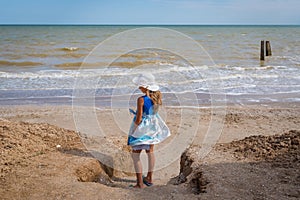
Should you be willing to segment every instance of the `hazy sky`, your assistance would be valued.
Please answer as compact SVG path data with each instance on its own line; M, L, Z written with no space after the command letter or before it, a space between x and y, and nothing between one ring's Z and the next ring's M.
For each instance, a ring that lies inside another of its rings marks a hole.
M90 0L1 0L0 15L0 24L300 24L300 0L185 0Z

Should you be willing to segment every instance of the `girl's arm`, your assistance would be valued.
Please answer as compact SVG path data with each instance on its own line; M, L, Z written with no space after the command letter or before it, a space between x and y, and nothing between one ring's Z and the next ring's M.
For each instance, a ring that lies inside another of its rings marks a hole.
M139 125L141 123L142 119L143 109L144 101L143 97L139 97L137 101L137 109L136 116L135 125Z

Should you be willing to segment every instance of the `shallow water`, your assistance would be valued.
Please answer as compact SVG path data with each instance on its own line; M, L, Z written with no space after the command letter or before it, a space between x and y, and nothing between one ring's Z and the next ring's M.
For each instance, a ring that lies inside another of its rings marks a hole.
M103 68L103 64L119 53L117 44L115 52L105 55L100 59L93 62L85 62L85 69L78 71L81 64L89 53L102 41L113 35L129 29L138 28L143 26L0 26L0 44L1 48L0 55L0 104L18 104L22 102L26 104L39 103L71 103L74 95L74 87L78 78L86 83L84 86L86 90L93 84L91 98L97 98L100 106L103 99L112 96L121 96L125 99L130 95L139 93L130 80L141 71L135 69L144 64L150 64L154 66L151 70L165 95L165 102L169 105L194 106L196 98L198 104L211 103L212 94L217 93L222 96L219 100L231 103L300 102L300 26L163 26L183 33L192 38L202 46L213 60L212 64L191 67L185 60L169 52L151 49L133 51L123 55L112 63L108 68ZM259 61L260 40L271 40L273 55L263 62ZM178 102L175 97L185 94L182 101ZM227 95L227 100L223 99L222 95Z

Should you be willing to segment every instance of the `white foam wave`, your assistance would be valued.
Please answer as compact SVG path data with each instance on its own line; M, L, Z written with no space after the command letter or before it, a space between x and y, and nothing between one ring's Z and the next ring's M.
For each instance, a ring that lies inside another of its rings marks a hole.
M153 71L153 69L147 69L149 70L142 69L138 69L138 68L133 71L132 69L115 67L102 69L93 69L71 70L43 70L32 72L0 72L0 78L59 78L84 77L89 77L110 76L114 76L133 75L143 73L148 71L154 74L157 74L173 72L177 72L192 71L196 69L192 67L181 67L176 65L160 63L165 67Z
M63 48L62 49L62 50L67 51L75 51L79 49L78 47L65 47Z
M1 82L0 89L5 90L26 90L37 89L41 90L56 89L73 89L77 78L87 80L84 88L89 88L91 83L98 80L99 84L97 88L107 89L122 88L127 92L126 88L133 87L130 80L138 74L148 71L154 74L162 88L168 89L177 92L208 92L211 86L213 90L226 90L226 92L237 94L242 93L252 93L264 91L277 92L282 92L296 90L300 86L298 73L284 71L285 75L280 72L276 72L267 70L262 73L253 73L252 71L230 70L224 70L225 66L183 66L167 63L160 63L156 70L139 68L134 69L113 67L102 69L63 70L43 70L32 72L0 72L0 80ZM123 80L122 84L119 80Z

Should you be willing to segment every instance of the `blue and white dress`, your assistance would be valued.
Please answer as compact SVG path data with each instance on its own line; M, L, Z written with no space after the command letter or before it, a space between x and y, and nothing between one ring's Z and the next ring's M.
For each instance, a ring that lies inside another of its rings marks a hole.
M170 136L170 131L169 129L158 113L154 113L153 108L153 103L151 99L147 96L143 96L144 102L142 120L135 130L134 131L135 126L134 123L136 119L136 115L134 116L129 132L128 141L128 145L132 146L134 150L140 149L144 149L148 150L150 146L150 144L157 144L161 142Z

